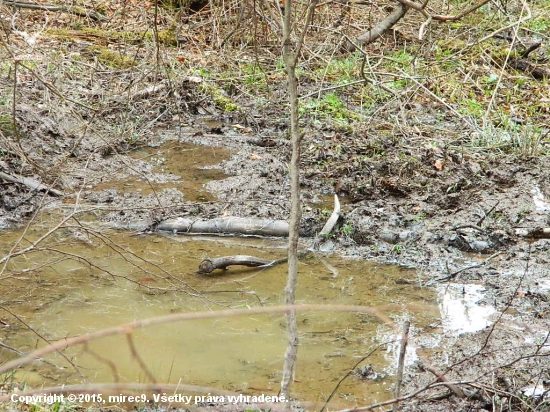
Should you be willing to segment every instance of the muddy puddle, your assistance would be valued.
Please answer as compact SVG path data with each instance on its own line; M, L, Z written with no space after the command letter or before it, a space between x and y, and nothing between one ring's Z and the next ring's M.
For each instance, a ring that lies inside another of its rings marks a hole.
M143 236L109 230L98 225L93 216L83 215L77 223L69 221L31 252L13 258L0 273L0 301L5 310L0 313L0 341L9 346L27 352L52 342L140 319L180 313L276 305L282 304L287 268L284 264L266 270L234 268L200 276L195 272L203 258L245 254L274 260L285 256L286 240L238 239L151 235ZM272 314L181 322L145 328L134 332L132 341L148 372L140 365L125 335L106 338L64 351L64 355L77 366L78 372L59 354L45 358L50 364L38 363L17 373L17 378L35 387L84 382L150 382L152 374L156 381L199 385L249 394L278 394L286 342L284 314ZM391 304L398 308L386 313L399 327L405 319L412 321L413 335L431 333L440 337L424 339L421 349L412 341L408 349L407 364L417 360L417 349L426 352L441 342L441 334L457 335L481 329L487 325L494 310L478 305L483 291L473 286L450 285L439 290L417 286L417 273L412 270L326 255L317 255L301 259L297 303L361 305L375 307ZM349 375L339 386L331 402L333 408L372 403L392 398L399 334L374 316L339 312L308 312L298 314L300 337L299 357L293 394L300 400L322 405L344 376ZM156 164L149 177L139 180L135 175L99 185L93 189L149 194L158 189L177 188L190 200L213 200L204 187L205 182L226 178L215 165L231 154L224 149L170 142L159 148L138 150L132 156ZM23 250L57 224L61 218L53 214L43 214L26 230L3 232L0 238L0 258L10 251ZM0 363L16 356L11 350L0 347ZM319 199L328 208L329 195Z
M231 240L160 236L128 236L127 232L101 231L102 237L90 236L86 242L77 239L74 232L63 228L42 250L15 258L10 262L1 282L3 305L8 307L37 332L32 334L7 312L2 313L2 342L26 352L45 344L36 334L53 341L140 319L176 313L276 305L281 304L286 280L286 264L266 270L233 268L208 275L194 273L203 257L248 254L274 260L285 255L285 242L253 239ZM138 353L158 381L178 382L221 388L244 393L278 393L285 346L284 315L276 314L194 321L151 327L135 332L133 338ZM368 353L375 351L358 366L358 373L350 376L341 384L332 405L351 405L389 399L395 364L396 334L374 316L333 312L299 313L300 347L295 394L302 401L323 402L341 379ZM389 304L401 305L402 309L387 313L398 322L409 318L418 330L438 320L437 293L409 284L416 274L412 271L360 261L327 256L303 259L299 269L298 303L315 303L377 306ZM79 368L80 376L58 355L47 357L48 362L67 368L63 371L42 363L18 373L18 377L33 386L83 382L148 382L148 378L131 353L126 337L118 336L93 342L86 348L71 348L64 352ZM19 248L43 235L45 223L30 230ZM2 256L21 234L5 232L2 237ZM424 309L418 313L407 310L407 304L421 305ZM2 348L0 355L2 360L12 358L14 354ZM193 297L180 289L191 288L202 297Z
M120 193L140 193L145 196L164 189L174 188L184 193L185 200L203 202L216 200L214 196L205 189L204 184L210 181L223 179L227 177L217 165L222 161L229 158L230 151L224 148L189 144L170 141L157 148L149 147L136 150L130 154L132 158L148 162L155 166L150 173L139 173L136 177L135 173L119 179L112 179L111 175L108 181L98 184L93 190L115 190Z

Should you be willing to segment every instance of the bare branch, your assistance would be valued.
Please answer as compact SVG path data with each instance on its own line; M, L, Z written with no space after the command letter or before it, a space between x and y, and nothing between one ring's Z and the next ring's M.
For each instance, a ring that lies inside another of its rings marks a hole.
M444 15L432 14L428 13L425 9L427 2L420 4L410 0L396 0L404 6L408 7L417 11L423 14L426 18L430 18L434 20L443 21L455 21L459 20L465 16L475 11L484 5L490 2L492 0L482 0L477 3L469 8L463 11L456 15Z
M404 17L408 10L408 7L401 4L399 4L394 11L381 21L373 28L367 32L361 35L357 38L357 42L361 44L367 44L371 43L377 39L383 34L397 23L400 19Z
M262 314L282 313L290 311L317 311L330 312L337 311L355 313L363 313L375 316L395 330L399 330L392 320L382 312L392 310L426 310L422 305L389 305L374 307L370 307L355 305L331 305L309 304L307 305L289 305L266 307L261 307L237 310L232 309L215 311L173 314L161 317L144 319L78 336L58 341L43 348L38 349L23 357L9 361L0 366L0 375L7 372L28 364L34 360L50 353L70 347L99 339L104 337L116 335L124 335L135 329L156 325L182 321L188 321L202 319L209 319ZM1 402L4 397L0 397Z
M395 391L395 397L397 400L400 396L403 377L403 373L405 360L406 350L408 342L409 331L410 327L410 321L405 321L404 323L399 354L398 361L398 366L396 378ZM398 403L393 404L393 412L398 412Z
M69 6L59 6L39 4L30 2L16 1L6 0L2 0L6 5L11 6L17 8L21 8L39 10L54 12L62 12L72 14L81 17L86 17L96 21L106 21L107 19L104 15L100 14L93 10L86 10L79 7Z

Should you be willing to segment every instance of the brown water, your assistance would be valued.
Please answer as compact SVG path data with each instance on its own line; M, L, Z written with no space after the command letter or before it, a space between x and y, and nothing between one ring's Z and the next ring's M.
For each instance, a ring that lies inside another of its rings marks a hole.
M159 190L170 188L177 188L185 194L185 199L191 201L211 201L216 199L204 187L204 183L228 177L216 165L229 157L230 153L227 149L219 147L200 146L176 142L165 143L161 148L143 148L132 153L132 158L149 161L157 166L152 171L159 176L160 180L153 175L129 176L125 178L104 182L98 185L93 189L98 190L114 189L121 193L132 192L138 192L147 195Z
M280 243L266 240L229 241L157 236L130 237L124 232L103 232L116 245L116 251L103 241L93 240L91 245L76 241L70 236L61 234L52 240L56 248L82 257L98 267L93 268L82 260L69 259L42 267L47 261L57 259L49 253L35 253L13 259L3 277L24 267L26 272L2 280L3 304L24 318L25 322L47 339L53 341L140 319L182 312L252 307L281 304L286 277L286 264L266 270L232 268L205 276L194 274L202 258L238 254L248 254L270 259L285 255ZM181 382L254 393L277 393L285 348L284 314L273 314L184 322L146 328L134 333L134 341L138 352L158 381ZM302 400L319 401L326 399L338 381L364 356L380 344L379 338L391 329L372 316L333 312L299 313L300 340L299 357L295 395ZM359 261L329 257L321 259L305 259L299 267L298 303L358 304L372 306L389 304L428 304L431 309L421 314L400 310L390 315L412 317L414 324L420 326L438 317L434 292L415 288L400 281L414 276L414 272ZM132 356L125 336L116 336L94 342L85 350L81 347L67 350L66 354L80 367L87 380L94 382L147 382L144 372ZM388 398L393 377L372 381L350 376L340 388L334 400L337 405L361 404ZM0 318L10 326L3 329L3 342L26 352L45 344L4 312ZM62 372L43 365L36 369L18 374L33 386L48 384L84 381L72 369ZM159 292L137 285L129 280L139 281L144 285L171 289L180 279L202 293L208 300L193 297L181 291ZM372 364L376 372L385 374L393 358L383 346L361 365ZM58 355L47 358L54 364L68 366ZM32 241L42 230L35 230L26 237ZM169 282L159 278L168 276L159 267L174 276ZM0 354L5 359L13 356L4 350ZM4 251L9 236L2 236ZM109 366L109 361L116 366L116 374Z
M43 338L54 341L141 319L176 313L277 305L282 304L287 266L282 265L266 270L235 268L202 276L195 273L203 258L243 254L269 259L285 257L286 241L243 239L176 237L155 235L139 236L103 229L83 214L78 224L69 222L40 244L40 249L12 258L4 269L0 264L0 305L9 311L0 311L0 342L26 352L45 345ZM189 321L151 327L136 331L132 334L137 352L157 381L208 386L249 394L276 394L279 389L286 341L284 314L273 314ZM349 376L339 387L331 403L334 408L390 399L397 345L380 345L398 338L393 330L373 316L336 312L308 312L298 314L300 339L296 379L292 392L299 400L322 403L346 374L366 355L373 352L360 366L372 365L378 379L362 379L355 375ZM399 322L409 318L417 329L439 320L436 291L414 287L415 272L367 262L320 255L301 259L297 303L338 304L376 306L391 304L402 305L387 315ZM17 377L34 387L81 382L150 382L132 353L125 336L116 336L92 342L86 347L69 348L63 353L79 367L79 374L59 355L48 356L47 360L66 369L62 370L41 363L17 372ZM181 178L166 184L182 189L187 199L210 199L202 186L208 180L224 178L219 170L205 169L229 154L221 149L174 144L157 150L147 149L134 155L149 157L157 163L156 173L171 173ZM62 219L56 214L44 214L26 231L2 232L0 238L0 259L17 243L15 251L25 249ZM151 188L150 182L128 180L104 184L95 189L140 190L145 192ZM0 347L0 363L17 355ZM408 311L406 305L419 304L426 308L421 312Z

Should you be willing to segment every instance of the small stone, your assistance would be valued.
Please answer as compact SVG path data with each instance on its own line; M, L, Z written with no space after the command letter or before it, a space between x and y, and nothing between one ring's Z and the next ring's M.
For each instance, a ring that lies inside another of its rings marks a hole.
M387 231L385 232L381 232L379 236L381 240L382 240L387 243L394 244L396 244L399 240L400 236L398 234L391 232Z
M477 240L476 241L472 241L470 244L472 251L479 252L486 252L490 247L489 243L485 241L481 241Z

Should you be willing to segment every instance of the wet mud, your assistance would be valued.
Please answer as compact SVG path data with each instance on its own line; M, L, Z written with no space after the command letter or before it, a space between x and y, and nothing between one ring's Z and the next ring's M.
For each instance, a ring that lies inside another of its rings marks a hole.
M447 316L419 328L413 337L419 353L444 372L448 380L475 382L517 393L549 382L548 335L550 328L550 238L522 236L550 226L550 160L546 157L521 158L464 150L460 144L467 131L449 115L439 121L427 107L395 108L389 108L418 123L406 130L380 116L355 124L351 132L303 118L304 135L301 177L303 215L301 248L307 248L330 214L333 193L344 199L341 222L324 247L338 256L373 264L391 264L404 269L415 269L400 278L406 294L420 289L420 299L438 295L442 311L461 319L458 327ZM28 189L25 185L3 182L0 203L0 226L5 230L22 228L33 218L30 228L15 249L4 243L1 256L29 246L41 229L40 211L56 211L64 215L79 213L50 238L49 248L62 241L73 245L75 255L94 244L110 251L118 249L101 232L113 227L132 229L115 236L156 238L155 223L174 217L214 218L228 216L288 219L290 211L288 121L284 108L273 105L225 114L200 94L196 82L185 78L173 86L178 96L157 124L139 136L139 144L122 135L106 143L95 135L84 135L76 148L70 122L63 120L63 112L44 111L34 104L18 104L15 115L26 138L19 142L28 159L9 154L0 161L3 172L25 174L65 192L61 199ZM6 292L3 304L47 322L49 317L60 317L60 302L107 306L83 293L72 293L73 269L61 266L44 274L39 265L11 259L0 275ZM402 410L459 410L468 400L447 397L444 404L427 396L404 405ZM410 392L437 379L417 362L407 368L403 389ZM117 269L99 277L92 264L79 269L86 274L76 282L88 282L91 276L102 287L119 279ZM151 95L133 102L133 114L151 118L159 113L148 113ZM122 273L124 281L144 286L150 284L143 272L151 269L146 263L137 279ZM16 323L9 313L2 313L2 341L11 335L10 326ZM172 244L165 238L157 238L165 246L155 252L164 266ZM151 249L140 245L129 259L132 264ZM128 108L115 107L99 121L111 120ZM47 298L31 300L38 288L52 289ZM147 293L137 294L132 289L133 296L116 298L148 302ZM161 310L179 310L180 305L167 301ZM51 228L62 217L45 214ZM348 338L344 331L334 338L339 346ZM169 288L187 291L186 286L174 281ZM275 253L268 243L257 254ZM231 271L221 282L238 281ZM257 385L274 385L275 375ZM486 409L483 398L469 402ZM443 331L436 341L428 329ZM63 334L77 334L84 330L67 329ZM275 90L284 96L284 84L278 84ZM256 106L244 96L243 107ZM49 173L40 175L32 161ZM159 293L159 289L145 287L145 292ZM46 247L38 257L50 256ZM352 339L361 340L356 330ZM354 398L348 403L364 401Z

